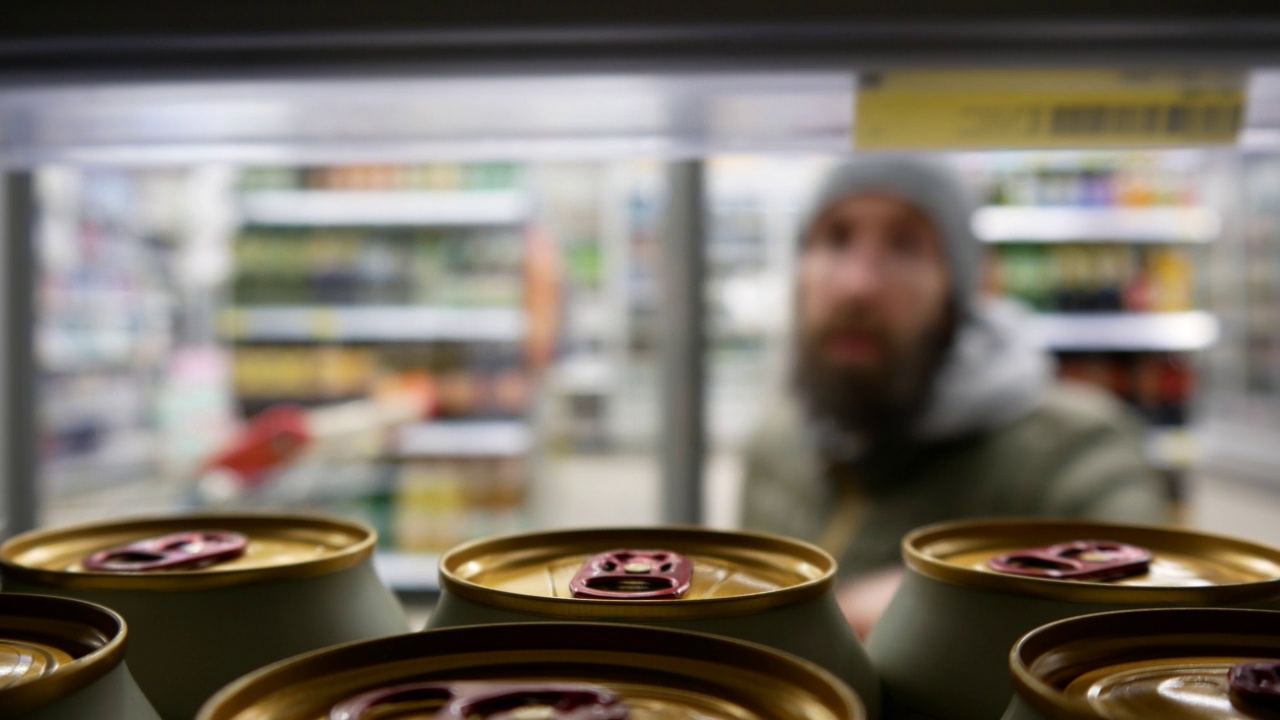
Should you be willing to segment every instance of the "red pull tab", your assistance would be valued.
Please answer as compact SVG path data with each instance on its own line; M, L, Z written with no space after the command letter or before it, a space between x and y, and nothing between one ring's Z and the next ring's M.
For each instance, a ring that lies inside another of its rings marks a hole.
M681 554L665 550L641 550L619 549L597 554L589 559L570 582L570 589L574 597L588 599L622 600L678 599L688 591L692 580L692 562Z
M605 688L588 684L570 683L502 683L459 682L455 683L416 683L383 688L356 696L333 707L329 716L330 720L365 720L377 709L393 705L405 705L405 710L426 711L434 710L436 720L473 720L478 717L496 720L626 720L630 710L620 699Z
M143 540L93 553L82 562L87 570L102 572L145 572L157 570L186 569L204 566L242 556L247 549L248 539L244 534L216 529L175 533Z
M1229 673L1230 694L1233 700L1246 706L1280 713L1280 660L1270 660L1245 663L1235 666Z
M1039 548L1033 548L992 558L987 565L996 572L1032 577L1056 579L1087 580L1115 579L1147 572L1154 555L1148 550L1137 546L1103 540L1080 540Z

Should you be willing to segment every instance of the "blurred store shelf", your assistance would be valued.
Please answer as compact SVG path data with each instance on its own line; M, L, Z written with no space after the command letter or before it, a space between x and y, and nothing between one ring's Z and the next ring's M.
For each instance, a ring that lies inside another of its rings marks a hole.
M223 337L231 340L372 342L479 341L517 342L524 337L526 322L524 310L516 308L451 308L404 306L263 306L225 310L220 319Z
M438 592L440 588L438 576L439 556L434 554L419 554L388 551L378 551L374 556L375 570L382 581L397 592L428 593Z
M558 386L567 392L578 394L608 394L614 390L617 382L616 373L608 358L600 354L584 354L570 356L557 363L553 370Z
M1040 314L1031 318L1032 331L1044 346L1055 351L1077 350L1086 351L1136 351L1177 352L1201 350L1212 346L1219 337L1219 322L1215 316L1204 310L1170 313L1077 313L1073 314L1051 313Z
M533 443L532 433L526 422L510 420L482 420L478 421L437 421L407 425L397 428L394 443L394 453L406 458L448 457L453 458L520 456L530 451Z
M240 216L248 224L300 226L363 225L470 226L520 224L529 218L532 204L526 192L518 190L435 191L344 191L322 190L270 190L249 192L240 196Z
M1151 427L1147 433L1145 445L1148 458L1155 467L1167 470L1185 470L1196 466L1201 458L1201 445L1198 433L1190 427Z
M973 215L972 228L978 239L989 242L1058 242L1103 241L1164 243L1207 243L1219 235L1222 224L1218 211L1207 207L1066 207L1044 206L989 206L980 209Z

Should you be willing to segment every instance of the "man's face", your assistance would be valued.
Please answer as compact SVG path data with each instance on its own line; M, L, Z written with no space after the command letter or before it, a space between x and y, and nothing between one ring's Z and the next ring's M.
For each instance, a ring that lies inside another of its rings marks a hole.
M828 207L813 225L802 250L798 294L799 345L796 380L812 406L846 425L863 425L877 414L905 409L921 400L943 348L949 324L948 301L950 282L940 231L918 208L892 196L867 194L848 197Z

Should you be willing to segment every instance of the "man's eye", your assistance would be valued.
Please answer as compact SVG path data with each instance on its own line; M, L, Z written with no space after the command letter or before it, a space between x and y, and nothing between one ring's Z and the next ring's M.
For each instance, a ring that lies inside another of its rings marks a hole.
M832 228L820 233L815 236L810 244L810 248L823 252L838 252L844 250L847 246L849 242L849 234L842 229L838 228Z
M898 233L891 236L890 241L890 245L895 252L902 255L918 255L923 253L926 245L924 238L920 234L914 233Z

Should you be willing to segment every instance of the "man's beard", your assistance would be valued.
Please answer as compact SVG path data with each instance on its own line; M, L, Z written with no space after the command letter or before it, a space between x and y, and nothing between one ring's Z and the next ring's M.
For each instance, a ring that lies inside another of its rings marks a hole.
M955 333L955 314L950 305L939 319L909 346L894 343L889 333L878 320L856 307L840 315L839 319L807 334L797 342L792 384L812 420L826 423L868 442L880 444L906 439L928 404L934 378L944 359ZM833 366L821 358L822 349L831 336L844 331L854 331L874 337L885 351L877 364L867 366Z

